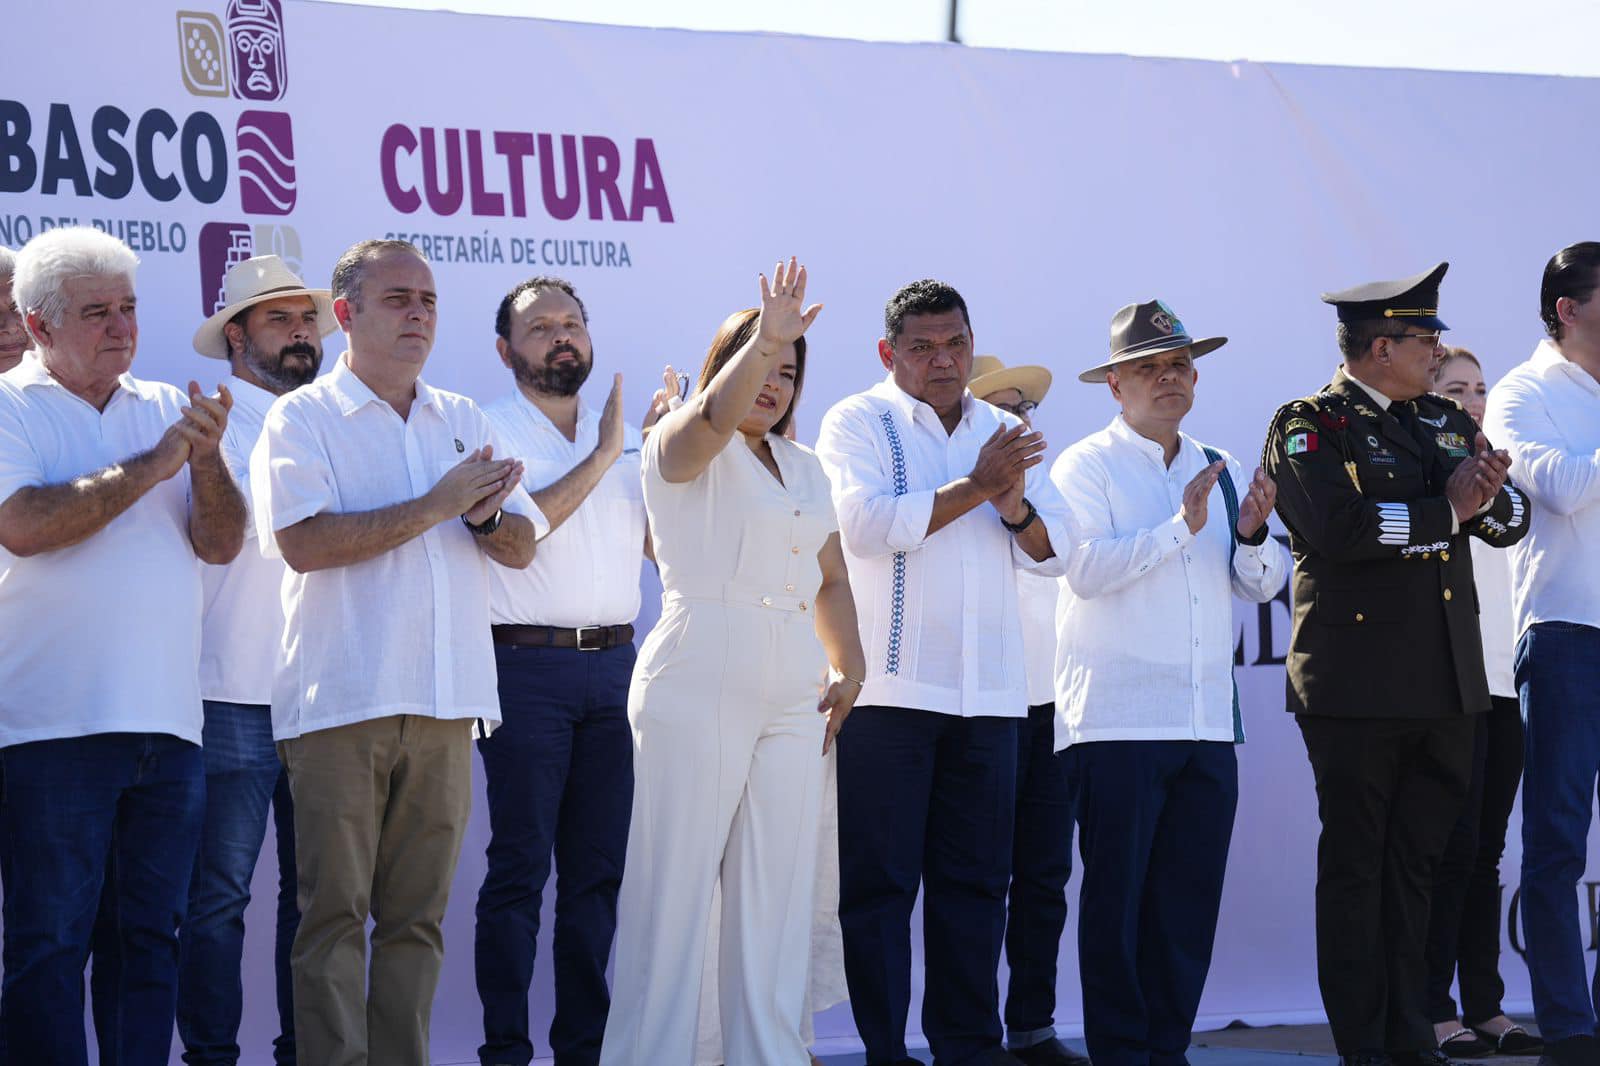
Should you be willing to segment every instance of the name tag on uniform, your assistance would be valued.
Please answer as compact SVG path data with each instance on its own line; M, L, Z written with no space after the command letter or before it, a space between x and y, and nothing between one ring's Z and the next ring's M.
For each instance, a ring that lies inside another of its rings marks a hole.
M1368 453L1367 458L1369 462L1375 465L1396 465L1399 459L1390 451L1384 449L1380 449Z
M1451 432L1449 433L1436 433L1435 438L1437 446L1452 457L1463 458L1469 454L1468 443L1462 434Z

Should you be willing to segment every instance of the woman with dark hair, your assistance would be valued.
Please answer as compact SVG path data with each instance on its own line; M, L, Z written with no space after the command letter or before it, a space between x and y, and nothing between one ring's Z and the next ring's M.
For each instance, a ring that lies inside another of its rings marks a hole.
M1471 546L1484 655L1492 705L1489 714L1478 716L1472 775L1467 805L1453 832L1436 872L1427 947L1428 977L1427 1001L1441 1050L1453 1058L1481 1057L1495 1052L1524 1056L1538 1051L1543 1043L1505 1015L1500 1004L1505 990L1499 974L1501 899L1499 864L1523 766L1523 729L1513 672L1514 643L1509 555L1473 537ZM1463 347L1446 347L1436 371L1433 391L1457 401L1481 426L1488 397L1482 367L1475 355ZM1452 979L1459 977L1461 1015L1450 995Z
M645 502L663 586L663 615L643 646L630 690L636 784L618 922L615 987L601 1060L610 1066L692 1062L715 884L722 886L718 962L721 1025L727 1063L802 1066L810 1061L802 1035L813 920L812 902L825 755L858 695L865 665L827 478L813 453L783 436L804 378L806 332L821 306L804 307L806 271L793 260L760 279L761 307L730 315L714 338L695 391L683 405L659 418L642 455ZM816 681L827 667L831 679L819 702Z

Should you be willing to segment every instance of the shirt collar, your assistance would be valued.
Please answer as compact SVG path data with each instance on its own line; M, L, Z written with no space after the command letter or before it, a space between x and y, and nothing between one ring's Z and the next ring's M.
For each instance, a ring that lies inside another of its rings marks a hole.
M1574 381L1582 384L1586 381L1593 386L1594 380L1583 369L1564 356L1554 342L1548 338L1541 340L1530 360L1535 370L1543 377L1549 377L1558 373L1566 375Z
M936 423L940 421L938 415L929 404L911 396L899 387L891 374L886 375L884 379L872 390L900 411L908 421L915 423L918 409L925 410L930 418ZM961 423L969 427L977 401L969 391L964 391L962 399L962 412Z
M235 405L258 415L263 415L277 398L272 392L233 374L227 383L233 395Z
M1368 395L1376 404L1380 410L1387 410L1393 401L1374 387L1348 373L1342 364L1336 372L1336 378L1341 377L1350 382Z
M52 375L44 365L42 358L35 350L30 349L24 356L21 362L6 375L22 389L33 387L48 387L59 388L70 393L63 384ZM125 372L117 378L118 390L138 394L138 384L129 371ZM119 394L113 391L112 398Z
M1163 468L1167 469L1164 448L1159 442L1151 440L1135 431L1126 421L1123 415L1120 411L1113 418L1108 427L1108 433L1115 439L1130 447L1135 448ZM1178 454L1175 458L1175 463L1187 451L1191 439L1180 431Z
M348 350L341 354L328 377L328 382L343 414L348 415L371 403L389 405L350 369L347 361L349 354ZM438 407L437 393L419 377L415 382L415 406L428 407Z
M559 435L564 442L565 437L545 412L518 387L514 393L519 404L529 415L540 430ZM582 436L586 424L596 417L595 412L580 398L578 404L578 411L576 423L577 435Z

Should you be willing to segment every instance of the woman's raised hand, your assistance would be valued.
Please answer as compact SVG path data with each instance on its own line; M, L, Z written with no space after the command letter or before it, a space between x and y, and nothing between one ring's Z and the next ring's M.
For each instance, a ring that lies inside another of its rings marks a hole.
M807 279L806 268L793 257L786 266L781 260L776 266L770 286L766 275L759 275L761 306L755 345L763 355L771 356L803 335L821 310L822 304L814 304L806 309L804 302Z

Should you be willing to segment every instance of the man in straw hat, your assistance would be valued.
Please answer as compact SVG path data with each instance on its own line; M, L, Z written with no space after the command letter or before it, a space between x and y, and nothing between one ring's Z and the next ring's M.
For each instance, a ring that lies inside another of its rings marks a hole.
M1017 584L1029 709L1018 736L1015 824L1005 943L1009 980L1004 1010L1008 1050L1023 1063L1087 1066L1088 1060L1055 1037L1054 1021L1058 951L1068 912L1066 886L1070 876L1073 826L1069 784L1062 762L1054 754L1054 691L1055 615L1058 579L1019 570ZM1031 429L1033 414L1051 385L1052 373L1043 366L1007 366L993 355L976 356L969 391L976 397L1017 417Z
M1425 940L1434 870L1467 797L1477 715L1491 708L1482 653L1468 534L1502 548L1528 533L1528 499L1507 481L1510 456L1494 449L1456 402L1429 393L1445 324L1438 317L1438 291L1447 263L1412 277L1323 295L1338 311L1337 341L1345 361L1323 391L1280 407L1268 431L1263 464L1278 486L1278 503L1294 555L1293 628L1287 662L1287 709L1296 715L1313 771L1321 821L1315 906L1319 985L1338 1052L1352 1066L1449 1062L1440 1050L1427 1010Z
M38 235L19 253L13 289L38 353L0 377L0 630L6 634L4 683L0 685L0 758L6 779L0 845L6 857L4 894L5 980L0 1002L0 1039L13 1063L85 1063L82 974L108 869L118 871L108 893L117 970L105 1016L116 1021L115 1033L102 1033L128 1062L165 1062L171 1043L181 922L203 814L202 704L198 683L200 562L227 563L242 547L246 507L219 453L232 402L227 386L208 396L192 381L187 392L131 376L138 340L136 257L122 241L90 227L63 227Z
M1057 613L1056 744L1071 780L1084 869L1080 899L1079 952L1088 1051L1096 1066L1183 1062L1210 963L1238 794L1236 745L1245 739L1232 673L1234 643L1232 597L1265 603L1280 592L1290 568L1288 553L1266 530L1276 492L1263 470L1248 478L1233 458L1180 431L1195 399L1196 360L1224 345L1226 338L1193 338L1170 306L1156 300L1122 307L1111 320L1110 357L1078 376L1084 382L1105 384L1121 409L1106 428L1075 443L1053 464L1052 479L1066 498L1080 539L1069 558Z
M287 1066L296 1062L288 957L299 919L295 885L293 812L287 779L272 740L271 698L276 650L284 628L280 592L285 569L282 559L263 556L249 526L244 550L231 564L205 567L200 679L204 707L205 815L189 896L189 914L180 931L177 1026L189 1062L237 1062L242 1005L241 968L245 909L270 806L275 824L279 872L275 963L280 1034L274 1041L275 1062ZM222 456L248 503L249 458L274 399L313 380L323 362L322 338L337 329L329 289L310 289L275 255L262 255L236 264L224 278L225 305L200 326L192 343L198 354L230 363L234 406L222 443Z

